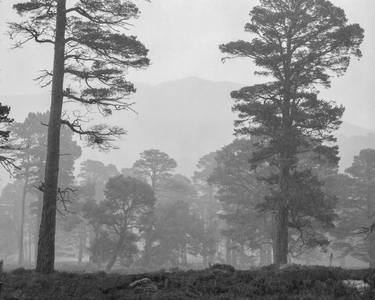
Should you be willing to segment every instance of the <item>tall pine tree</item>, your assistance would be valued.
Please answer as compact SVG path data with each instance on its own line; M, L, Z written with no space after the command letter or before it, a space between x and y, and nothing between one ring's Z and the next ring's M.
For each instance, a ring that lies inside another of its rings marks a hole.
M294 179L299 178L304 185L308 180L316 181L305 171L299 175L297 165L299 153L312 152L321 157L325 157L337 163L337 148L333 145L335 138L332 133L339 125L344 109L333 102L318 98L317 87L321 85L329 88L331 76L344 74L353 56L361 57L360 46L364 37L363 29L357 24L349 24L344 11L326 0L261 0L259 6L254 7L250 13L251 20L244 28L254 38L249 42L240 40L219 46L221 51L231 57L251 58L259 68L255 73L270 78L269 82L248 87L232 93L236 103L233 110L238 113L239 119L235 122L236 134L262 137L262 142L258 143L252 161L255 165L262 161L267 160L278 169L278 174L267 180L275 187L272 198L276 224L274 243L274 262L279 265L287 263L288 247L289 201L296 196L293 191L302 189Z
M10 24L11 37L17 39L16 46L21 46L25 43L32 40L42 44L49 44L54 46L54 62L52 71L45 71L39 78L43 85L52 85L50 116L48 127L48 139L42 219L40 228L37 265L37 272L48 273L54 271L54 265L56 213L56 201L58 189L58 181L60 150L60 129L62 124L87 139L88 144L98 146L105 149L109 148L114 137L126 133L122 128L99 124L87 129L84 125L87 120L84 113L77 113L75 108L63 114L63 104L72 103L85 106L96 106L103 115L110 115L113 110L129 109L131 104L126 101L129 95L135 92L134 86L125 76L129 68L141 68L146 66L150 63L146 56L148 51L142 43L138 41L136 37L127 35L123 33L129 26L129 21L137 17L139 13L137 6L130 1L112 0L77 0L73 1L59 0L31 0L18 3L13 6L23 19L19 22Z

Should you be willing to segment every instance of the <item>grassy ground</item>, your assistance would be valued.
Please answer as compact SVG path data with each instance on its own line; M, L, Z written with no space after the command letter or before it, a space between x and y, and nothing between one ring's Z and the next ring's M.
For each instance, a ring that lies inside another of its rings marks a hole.
M3 275L2 300L29 300L33 299L54 300L124 299L128 300L137 299L142 300L153 299L167 300L190 299L291 299L375 299L375 294L371 291L375 284L375 271L365 270L346 270L338 268L310 267L293 267L283 270L276 270L273 266L251 271L236 271L229 269L217 269L213 268L201 271L190 271L170 273L162 272L133 275L123 275L99 273L85 274L58 272L48 276L39 275L33 272L20 269ZM362 292L354 288L346 287L342 280L363 280L370 285L370 289ZM136 289L129 286L132 282L144 278L149 278L153 283L154 289L149 290L142 288Z

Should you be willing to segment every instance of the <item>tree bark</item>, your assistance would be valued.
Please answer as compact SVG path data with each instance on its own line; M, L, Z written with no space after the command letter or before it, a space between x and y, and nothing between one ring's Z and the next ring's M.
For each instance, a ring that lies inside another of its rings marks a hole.
M37 261L36 272L47 274L54 272L55 250L56 211L57 199L58 183L60 152L60 139L61 119L63 100L63 92L65 65L64 63L65 49L66 6L66 0L57 0L57 9L55 37L54 64L53 70L52 89L50 115L48 129L47 156L45 174L45 181L43 197L43 204L42 215L39 234Z
M27 190L29 182L29 166L27 163L27 166L25 172L26 175L23 189L21 207L21 218L20 223L19 244L19 248L18 265L23 267L24 263L24 234L25 214L25 206L26 202ZM29 163L29 157L28 159L28 163Z

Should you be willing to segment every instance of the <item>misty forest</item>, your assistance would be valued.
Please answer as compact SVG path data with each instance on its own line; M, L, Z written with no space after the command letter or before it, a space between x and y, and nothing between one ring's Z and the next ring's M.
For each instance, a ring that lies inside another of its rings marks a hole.
M177 0L14 0L0 2L0 124L0 299L358 299L375 299L375 142L374 103L372 97L375 39L375 6L371 1L339 0L207 0L197 1Z

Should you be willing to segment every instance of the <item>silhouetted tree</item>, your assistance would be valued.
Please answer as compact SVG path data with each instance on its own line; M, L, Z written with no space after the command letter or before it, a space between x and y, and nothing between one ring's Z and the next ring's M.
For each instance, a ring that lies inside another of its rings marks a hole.
M23 265L23 237L25 213L25 206L26 198L29 193L36 196L37 200L31 204L32 208L32 212L35 216L35 224L38 228L40 224L42 203L41 202L41 193L44 187L43 183L44 181L45 163L47 148L47 134L48 128L44 125L48 122L49 112L44 113L29 113L24 122L20 123L16 122L12 126L15 138L19 144L23 145L24 149L16 153L17 160L20 161L20 169L17 173L18 178L24 180L24 185L22 195L21 218L21 222L19 238L19 264ZM73 134L68 128L64 128L61 132L61 140L62 144L61 149L59 180L59 192L66 191L72 187L74 179L74 164L76 159L80 157L81 153L81 149L77 142L73 140ZM60 201L58 206L62 212L69 203L65 203ZM38 235L36 229L35 235L36 239ZM59 200L64 200L60 196Z
M276 186L273 193L273 209L275 213L276 233L274 244L274 258L277 265L287 263L289 233L288 228L290 216L288 210L289 204L294 192L293 181L303 176L305 180L311 178L308 173L297 174L297 153L314 151L317 155L329 157L333 161L337 161L337 148L332 145L335 139L332 133L339 125L344 109L331 102L318 98L316 88L319 84L329 88L331 76L344 74L348 67L352 56L362 56L359 48L363 40L363 29L357 24L349 24L344 11L326 0L261 0L260 5L253 8L250 14L251 20L244 28L254 37L251 42L241 41L232 42L220 46L221 51L232 57L251 58L260 69L255 73L271 78L270 82L247 87L231 94L236 103L233 109L238 113L239 119L235 122L237 135L254 136L263 137L252 159L253 164L266 160L273 166L278 168L278 177L273 179Z
M338 209L339 213L339 218L335 229L332 234L336 239L334 242L334 248L341 252L342 257L351 255L363 261L369 262L371 268L375 268L375 233L372 229L375 218L375 149L364 149L355 157L351 167L346 170L347 175L341 174L331 179L329 184L332 191L335 192L339 199ZM367 234L367 237L359 234L361 227L363 232Z
M177 174L165 179L161 182L158 191L158 204L155 210L154 230L150 233L149 244L153 246L148 249L146 246L143 255L143 262L146 267L155 269L169 267L187 267L189 254L195 256L202 254L204 239L204 224L203 219L200 215L201 209L197 200L197 193L194 186L190 180L183 175Z
M171 175L171 172L178 166L174 159L170 158L168 154L155 149L143 151L140 155L140 159L134 163L133 167L139 175L150 181L153 190L156 192L158 185L162 180Z
M215 196L216 195L217 187L208 180L217 166L216 158L217 152L212 152L200 158L197 165L197 169L194 173L193 182L198 194L197 205L199 208L198 212L203 220L204 234L202 249L203 263L206 268L211 263L218 259L218 250L221 237L220 227L222 222L217 214L222 208L219 202Z
M138 7L130 1L109 0L87 1L83 0L69 1L69 8L66 0L47 1L43 0L21 1L13 6L23 19L19 22L10 24L11 38L21 37L15 46L21 46L30 40L44 44L54 45L54 63L52 71L45 71L39 78L43 86L52 84L51 107L51 113L48 125L48 139L45 184L42 216L39 239L37 272L50 273L54 268L54 243L56 220L56 202L58 191L58 176L60 152L60 127L64 125L84 137L89 145L96 145L103 149L110 149L113 138L126 133L122 128L99 124L89 128L84 128L83 124L87 121L83 113L78 113L76 109L72 110L74 114L63 113L63 99L74 104L91 105L96 106L103 115L110 115L113 110L130 109L131 104L126 101L128 96L135 92L135 88L126 78L126 73L129 68L141 68L148 65L149 61L146 57L148 50L133 36L124 35L121 31L129 26L129 20L137 17L139 13Z
M80 176L82 185L87 186L85 187L92 186L95 191L93 196L93 200L97 202L104 200L104 188L109 178L120 175L119 171L117 170L116 166L112 165L113 164L106 165L102 162L94 160L86 160L81 163Z
M155 196L150 186L146 183L134 178L119 175L115 177L110 178L105 188L105 199L97 204L92 202L88 202L85 208L87 218L93 226L99 226L103 227L104 231L108 232L107 238L112 240L113 247L111 250L111 254L107 263L106 270L110 271L115 263L119 255L137 241L136 233L142 233L144 230L144 225L152 212L155 202Z
M216 197L220 202L222 206L222 210L219 217L225 221L225 225L222 229L223 236L227 239L226 244L226 250L228 263L236 264L236 255L251 250L259 251L262 265L269 264L272 262L270 258L271 252L269 248L272 243L272 232L271 227L272 223L268 212L259 213L257 207L268 190L264 182L258 180L262 173L252 169L250 163L254 149L254 143L247 139L238 139L216 152L216 167L209 178L209 182L217 187Z
M201 253L201 250L204 230L202 221L194 211L192 211L188 203L178 199L177 201L164 203L158 207L156 213L157 219L155 223L155 230L153 234L153 239L155 246L153 246L152 251L151 267L155 269L164 267L187 267L188 262L187 258L188 254L196 255Z
M0 199L0 253L5 259L9 256L14 255L14 250L18 247L18 242L20 219L20 205L23 185L21 180L16 180L15 182L9 183L2 189Z

